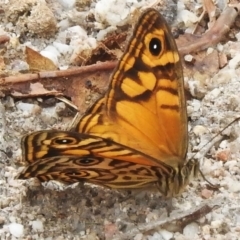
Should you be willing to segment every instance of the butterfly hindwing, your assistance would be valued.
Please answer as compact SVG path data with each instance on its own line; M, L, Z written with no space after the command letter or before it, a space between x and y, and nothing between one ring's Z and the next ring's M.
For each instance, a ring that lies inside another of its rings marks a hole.
M20 179L26 179L32 177L37 177L40 181L57 180L66 183L72 183L82 181L86 181L92 183L99 184L114 188L125 188L133 185L137 188L156 182L158 179L157 175L158 171L157 167L138 164L134 159L147 159L149 156L144 156L137 151L121 145L110 140L75 132L47 130L40 131L27 135L22 139L22 143L25 147L25 152L23 152L24 160L29 163L23 172L19 176ZM118 157L120 151L124 157L119 160ZM102 152L104 156L109 154L112 158L103 157ZM27 146L31 146L34 151L30 151ZM166 171L168 168L166 164ZM127 160L132 159L132 161Z

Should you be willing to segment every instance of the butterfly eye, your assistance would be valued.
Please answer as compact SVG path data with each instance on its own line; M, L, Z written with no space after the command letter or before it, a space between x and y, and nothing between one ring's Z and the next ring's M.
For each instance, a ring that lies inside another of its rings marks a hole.
M67 137L63 138L59 138L54 140L54 144L61 144L59 145L64 144L62 145L69 144L76 144L76 139Z
M161 53L162 47L161 41L157 38L152 38L149 44L149 49L152 55L157 56Z

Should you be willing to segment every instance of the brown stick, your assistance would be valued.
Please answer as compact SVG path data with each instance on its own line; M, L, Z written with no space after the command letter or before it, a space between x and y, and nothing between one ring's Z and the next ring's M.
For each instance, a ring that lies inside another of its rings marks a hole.
M102 71L109 70L113 69L116 65L117 62L113 62L107 61L109 62L102 62L95 64L87 66L83 66L78 68L73 68L65 70L47 71L45 71L33 74L23 74L15 76L5 77L0 78L0 84L2 85L19 82L26 82L35 80L39 79L56 78L60 77L65 78L72 76L79 75L85 73L92 73L98 71Z
M225 35L230 29L230 28L234 22L238 14L237 7L227 7L217 20L210 30L206 32L206 33L199 37L197 41L189 45L189 43L184 46L179 46L179 50L180 54L184 55L190 53L205 49L219 42Z
M190 222L195 221L210 212L215 208L218 207L219 200L216 200L217 203L211 202L209 200L209 204L203 204L195 210L182 211L177 213L176 211L174 214L175 215L161 220L159 220L145 224L142 224L130 230L129 229L127 233L121 235L118 237L114 238L115 240L132 239L138 234L140 233L144 233L158 229L162 228L163 229L168 229L172 227L174 228L176 225L181 228L182 228Z

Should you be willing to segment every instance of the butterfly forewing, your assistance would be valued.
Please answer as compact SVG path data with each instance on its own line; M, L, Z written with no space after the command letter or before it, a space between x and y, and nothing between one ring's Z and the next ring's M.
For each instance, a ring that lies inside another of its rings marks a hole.
M101 111L87 113L82 119L77 127L78 131L113 139L114 141L138 150L158 160L153 164L158 164L158 161L166 163L174 167L184 163L187 147L187 122L181 63L175 42L165 20L156 10L151 9L143 13L136 26L127 48L113 74L111 83L108 92L105 97L105 104L102 105ZM87 119L94 119L94 121L87 121Z

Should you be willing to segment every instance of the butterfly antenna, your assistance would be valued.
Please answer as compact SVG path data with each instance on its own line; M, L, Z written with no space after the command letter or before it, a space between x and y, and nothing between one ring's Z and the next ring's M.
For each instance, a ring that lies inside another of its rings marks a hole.
M210 139L208 143L204 144L199 151L192 156L192 159L205 147L215 139L225 130L234 123L240 120L240 117L238 117L236 118L224 127L220 132ZM203 172L199 169L199 171L202 177L212 188L217 189L221 186L218 184L214 184L209 181L205 176ZM214 145L212 144L207 151L209 151L209 149Z
M238 117L236 118L228 124L218 133L214 136L205 144L201 147L199 151L194 154L191 158L193 158L205 147L210 143L214 141L213 140L217 138L221 133L233 124L233 123L238 121L239 119L240 121L240 117ZM211 148L213 145L213 144L209 147ZM219 139L216 140L219 141Z
M199 168L199 171L201 175L204 180L205 181L209 184L211 188L215 189L219 189L220 185L221 184L214 184L209 181L205 176L201 170Z

